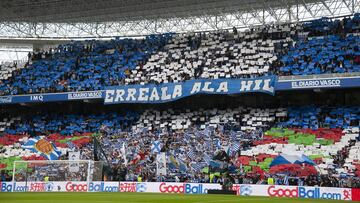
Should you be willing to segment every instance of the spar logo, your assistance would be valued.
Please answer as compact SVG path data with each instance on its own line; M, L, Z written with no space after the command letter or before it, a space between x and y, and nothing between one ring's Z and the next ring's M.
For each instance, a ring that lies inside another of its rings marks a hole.
M207 188L205 188L204 189L203 184L178 184L174 185L163 182L163 183L160 184L159 189L161 193L177 193L196 194L206 194L207 192Z
M66 187L65 186L66 191L71 192L87 192L87 188L88 188L86 183L79 183L67 182Z
M282 187L280 188L276 188L276 186L269 186L267 191L270 197L280 197L297 198L295 197L304 198L325 199L340 200L344 200L351 199L351 191L347 190L348 189L343 189L342 193L336 192L321 192L321 188L317 187L295 187L291 189Z
M95 183L91 182L89 184L89 191L92 192L117 192L119 191L119 187L117 186L111 186L105 185L105 183L103 182L99 183Z

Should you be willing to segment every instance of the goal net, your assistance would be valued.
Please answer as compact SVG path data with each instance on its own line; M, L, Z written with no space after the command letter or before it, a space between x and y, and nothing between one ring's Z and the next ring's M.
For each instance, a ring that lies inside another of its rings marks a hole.
M15 161L13 167L13 182L20 182L59 181L101 181L103 176L103 162L99 161L83 160L36 160L32 161Z

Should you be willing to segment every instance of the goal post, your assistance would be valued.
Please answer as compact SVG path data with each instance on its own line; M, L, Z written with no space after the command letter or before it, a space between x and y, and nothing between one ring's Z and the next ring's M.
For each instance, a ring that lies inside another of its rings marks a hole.
M45 181L43 182L52 181L82 181L86 182L97 181L101 181L103 177L103 162L99 161L85 160L31 160L27 161L14 161L13 165L12 182L30 182Z

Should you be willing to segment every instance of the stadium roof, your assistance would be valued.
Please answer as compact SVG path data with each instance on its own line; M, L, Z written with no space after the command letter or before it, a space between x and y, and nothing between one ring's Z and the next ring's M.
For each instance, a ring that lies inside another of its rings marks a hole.
M21 39L26 38L56 38L60 39L91 38L103 38L117 36L140 36L159 33L173 32L206 31L233 28L231 27L244 28L259 25L273 23L296 22L309 20L324 17L337 17L351 15L360 11L360 0L0 0L0 38L4 39L13 38Z
M319 0L304 0L300 1L296 0L1 0L0 21L21 22L45 22L62 23L97 22L120 21L178 18L211 15L219 15L227 13L240 12L252 12L261 9L287 8L295 5L322 2Z

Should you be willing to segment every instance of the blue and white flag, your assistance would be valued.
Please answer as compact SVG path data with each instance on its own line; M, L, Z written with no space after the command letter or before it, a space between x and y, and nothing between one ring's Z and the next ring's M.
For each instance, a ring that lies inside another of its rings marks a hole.
M163 153L158 153L156 157L156 172L157 176L166 176L167 174L167 168L166 155L163 151Z
M185 142L186 141L190 141L192 138L191 134L189 132L185 132L184 135Z
M216 139L215 142L215 144L217 149L221 149L221 143L220 139Z
M206 151L212 151L213 147L213 143L211 142L212 141L206 140L204 144L204 147Z
M204 130L200 130L196 129L194 133L196 136L197 137L209 137L211 132L210 131L207 126Z
M179 158L176 156L172 154L169 154L169 167L171 167L179 170L179 172L184 173L186 173L187 169L187 167L185 163Z
M284 182L283 180L284 184L285 185L289 185L289 177L287 174L284 178Z
M237 143L233 143L231 146L229 155L231 155L231 156L235 154L240 148L240 143L236 142Z
M231 140L236 140L237 138L237 132L236 132L232 130L230 132L230 136L229 136Z
M209 137L211 134L211 132L209 128L207 127L203 130L203 134L207 137Z
M231 148L228 146L222 146L222 150L224 150L229 156L231 152Z
M223 162L215 160L211 160L209 165L211 166L209 167L216 168L222 168L224 164L223 163Z
M202 131L201 131L197 129L196 128L193 132L193 134L194 134L196 138L202 137L203 136Z
M181 173L185 173L187 171L187 167L185 163L186 162L181 161L183 160L177 159L179 163L179 170Z
M153 141L151 147L151 153L160 153L162 145L160 141Z
M77 146L73 144L72 141L68 141L67 143L66 141L67 146L71 149L75 149L76 147Z
M124 143L123 141L122 146L120 150L122 157L124 161L125 166L127 166L128 162L127 157L127 153L125 145L125 141Z
M210 163L212 159L208 154L204 154L204 157L203 158L207 165L210 165Z
M192 148L188 151L187 155L190 159L194 160L196 158L196 154L194 150Z
M195 163L191 164L191 167L194 171L199 172L205 167L207 166L207 164L203 162L199 162L201 163Z
M37 153L46 158L49 160L56 160L60 157L61 153L56 147L53 143L50 142L43 138L39 137L34 137L36 138L30 138L23 146L22 144L22 148L27 149L35 153Z
M239 150L241 145L239 144L241 143L237 142L232 145L232 149L235 151L238 151Z

